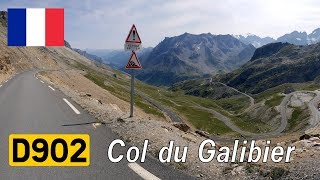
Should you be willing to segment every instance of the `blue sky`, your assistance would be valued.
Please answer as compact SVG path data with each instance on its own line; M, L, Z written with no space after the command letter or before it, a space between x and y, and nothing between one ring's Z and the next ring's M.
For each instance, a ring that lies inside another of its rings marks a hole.
M144 47L155 46L166 37L176 36L186 32L197 34L203 33L222 34L241 34L252 33L261 36L266 36L277 37L293 30L306 31L309 33L316 28L320 27L320 1L316 0L196 0L118 0L120 1L112 0L0 0L0 6L1 10L16 7L61 7L65 8L65 39L69 41L73 47L82 48L109 49L119 49L123 48L124 41L130 28L133 23L136 25Z

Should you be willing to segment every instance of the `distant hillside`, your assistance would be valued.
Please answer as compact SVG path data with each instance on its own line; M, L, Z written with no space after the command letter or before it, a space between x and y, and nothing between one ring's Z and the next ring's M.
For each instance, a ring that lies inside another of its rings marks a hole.
M222 84L211 82L210 84L210 79L202 78L200 79L194 79L183 81L176 83L169 88L169 90L176 91L184 91L185 94L190 95L196 96L213 99L217 100L218 99L229 98L233 96L239 95L239 93L235 91L231 88L227 87Z
M320 75L320 43L312 45L302 46L293 45L286 43L275 43L266 45L256 50L253 56L253 58L239 69L233 72L218 78L221 81L244 92L258 93L270 88L286 83L299 83L312 81Z
M177 37L166 38L154 48L148 57L141 59L143 70L138 74L138 78L150 84L167 86L179 81L192 78L208 76L213 74L229 72L241 66L251 58L255 49L252 45L246 45L230 35L219 35L205 34L195 35L186 33Z

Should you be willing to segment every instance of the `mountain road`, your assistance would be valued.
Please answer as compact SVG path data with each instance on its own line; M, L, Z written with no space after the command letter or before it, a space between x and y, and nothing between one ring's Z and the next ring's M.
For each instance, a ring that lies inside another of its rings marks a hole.
M153 158L147 156L146 163L137 162L128 164L127 160L123 160L118 163L112 163L108 157L108 149L111 142L116 139L121 139L117 135L112 132L108 125L95 126L90 122L96 122L96 120L79 106L54 87L48 85L44 82L39 80L35 75L36 71L30 71L21 73L13 77L8 81L1 85L0 90L0 125L1 129L0 134L0 166L1 170L0 179L74 179L78 180L83 179L194 179L183 173L157 161ZM27 134L57 134L90 134L90 153L91 151L90 164L88 167L14 167L9 166L8 159L8 139L10 134L20 134L18 133ZM125 147L115 146L113 151L115 156L119 154L126 154L129 145Z

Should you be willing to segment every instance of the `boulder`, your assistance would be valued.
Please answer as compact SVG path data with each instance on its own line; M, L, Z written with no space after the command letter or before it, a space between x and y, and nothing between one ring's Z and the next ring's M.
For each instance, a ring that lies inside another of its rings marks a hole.
M184 132L188 132L190 129L190 128L187 124L183 123L176 123L174 124L173 125L173 126Z

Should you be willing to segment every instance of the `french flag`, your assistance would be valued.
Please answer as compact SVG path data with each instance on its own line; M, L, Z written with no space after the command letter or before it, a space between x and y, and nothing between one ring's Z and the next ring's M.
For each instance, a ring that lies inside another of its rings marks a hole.
M8 46L64 46L64 8L13 8L8 10Z

